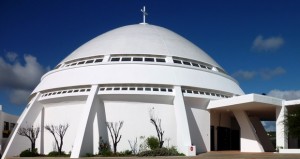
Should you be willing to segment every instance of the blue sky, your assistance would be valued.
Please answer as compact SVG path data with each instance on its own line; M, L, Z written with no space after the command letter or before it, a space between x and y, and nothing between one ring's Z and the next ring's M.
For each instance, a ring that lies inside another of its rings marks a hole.
M23 111L28 95L38 83L41 75L56 66L60 61L74 50L89 40L109 30L126 25L135 24L142 22L141 7L146 4L148 14L147 23L167 28L181 35L194 43L201 48L217 61L228 73L238 80L242 89L247 93L265 93L269 95L291 99L300 98L300 18L300 1L292 0L209 0L186 0L182 1L176 0L147 0L99 0L95 1L73 0L45 0L41 1L25 0L0 0L0 102L5 112L19 115Z

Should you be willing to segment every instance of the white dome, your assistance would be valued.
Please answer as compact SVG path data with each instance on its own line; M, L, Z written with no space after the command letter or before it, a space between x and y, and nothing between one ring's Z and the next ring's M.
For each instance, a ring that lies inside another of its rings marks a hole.
M167 56L174 56L183 58L192 59L215 66L221 68L213 59L202 50L198 47L192 43L181 36L165 28L153 25L145 24L136 24L134 25L130 25L118 28L105 33L89 41L77 49L61 62L65 62L77 59L94 56L104 55L111 54L147 54Z

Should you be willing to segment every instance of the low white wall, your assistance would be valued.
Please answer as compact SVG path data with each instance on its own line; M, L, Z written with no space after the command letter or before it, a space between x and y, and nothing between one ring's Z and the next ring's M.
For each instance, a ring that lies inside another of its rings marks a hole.
M300 149L279 149L279 153L295 153L300 154Z

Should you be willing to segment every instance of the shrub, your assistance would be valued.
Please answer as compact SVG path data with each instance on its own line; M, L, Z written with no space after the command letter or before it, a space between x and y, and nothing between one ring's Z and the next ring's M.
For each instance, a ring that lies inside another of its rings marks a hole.
M55 151L51 151L50 154L49 152L47 156L53 157L64 156L69 156L63 151L62 150L61 155L59 152Z
M154 150L158 148L159 148L159 141L156 137L152 136L147 138L147 143L148 147L152 150Z
M109 143L105 141L104 141L102 137L100 137L98 149L99 151L99 155L104 156L111 156L112 154Z
M158 148L153 150L145 151L142 152L137 155L140 156L142 157L143 156L184 156L184 154L178 153L178 152L175 147L171 147L173 148Z
M37 149L34 149L33 153L32 151L31 153L30 149L26 149L28 150L25 150L20 153L20 157L33 157L38 156Z
M132 151L128 150L126 150L122 152L115 154L118 156L132 156Z

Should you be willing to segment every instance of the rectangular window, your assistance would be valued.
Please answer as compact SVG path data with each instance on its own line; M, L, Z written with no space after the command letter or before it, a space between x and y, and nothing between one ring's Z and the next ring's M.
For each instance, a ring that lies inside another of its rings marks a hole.
M211 93L212 96L215 96L215 93Z
M131 57L124 57L120 60L123 61L131 61Z
M126 87L124 87L120 90L128 90L128 88Z
M102 87L101 89L100 87L100 91L104 91L106 89Z
M168 92L173 92L173 90L169 88L168 87Z
M159 91L159 89L157 88L153 88L153 91Z
M190 62L184 61L183 60L183 64L186 65L191 65Z
M200 65L201 68L205 68L206 70L206 66L202 65Z
M199 67L199 64L195 63L192 63L193 66L198 67Z
M114 90L120 90L120 88L119 87L115 87Z
M71 66L73 66L77 64L78 63L72 63Z
M205 92L205 95L210 95L210 93L209 92Z
M174 58L173 62L178 64L182 64L180 60L175 60Z
M61 92L57 92L57 94L61 94Z
M138 87L137 90L139 91L143 91L143 88L142 87Z
M9 130L9 122L4 121L4 130Z
M84 61L80 61L82 62L78 62L78 65L80 65L84 64Z
M133 61L143 61L143 58L139 57L135 57L134 56Z
M79 90L75 90L73 91L74 93L79 92Z
M151 91L151 88L147 87L146 86L145 91Z
M148 62L154 62L154 58L145 58L145 61Z
M199 94L199 91L193 91L194 94Z
M192 90L187 90L187 93L192 93Z
M80 92L85 92L85 89L81 89Z
M120 58L119 57L115 57L110 59L112 60L110 61L115 62L120 61Z
M85 91L90 92L91 89L88 89Z
M102 59L96 59L95 62L96 63L102 62L104 60Z
M157 58L156 57L156 62L166 62L165 59Z
M135 89L135 87L130 87L129 90L134 91Z
M163 92L166 92L166 88L161 88L162 93Z
M94 60L88 60L88 62L87 60L85 64L88 64L93 63Z
M110 88L106 88L106 91L111 91L113 89L109 87Z
M67 91L63 91L62 94L68 93L67 92Z
M68 93L72 93L73 91L74 90L69 90Z
M200 92L200 94L204 95L204 92Z

